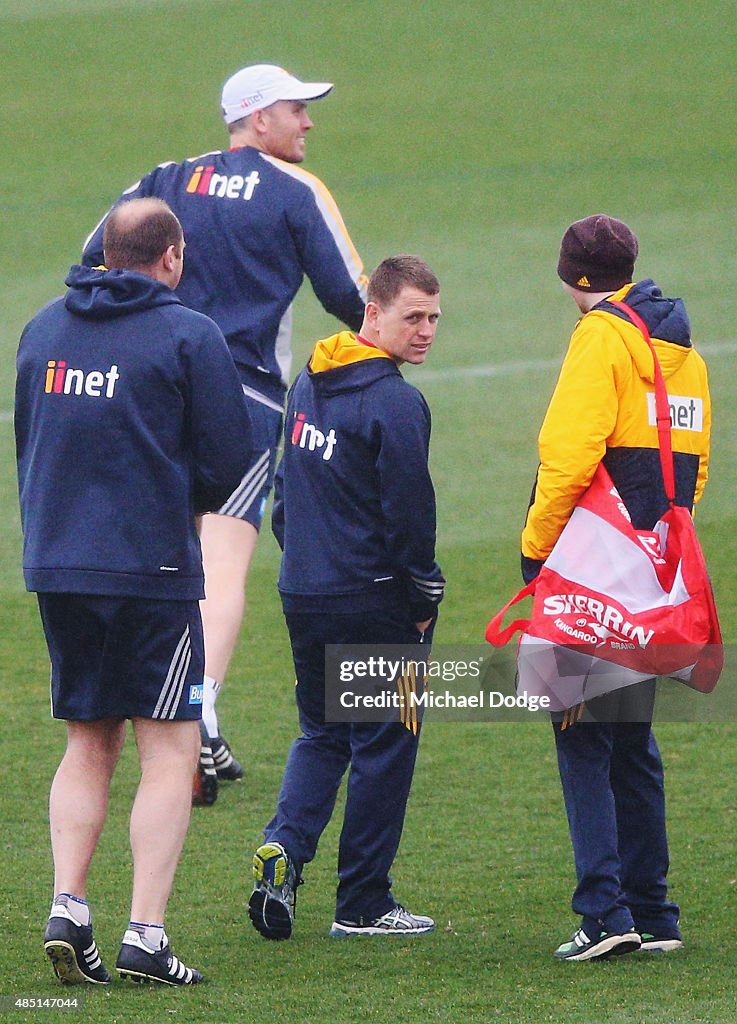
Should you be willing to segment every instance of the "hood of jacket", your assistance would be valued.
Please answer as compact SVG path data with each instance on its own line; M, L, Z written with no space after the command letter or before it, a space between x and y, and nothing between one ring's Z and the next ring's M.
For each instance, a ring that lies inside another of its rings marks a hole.
M325 395L337 394L362 388L384 377L401 374L395 361L385 352L364 342L360 337L349 331L344 331L316 343L308 364L308 372L313 385Z
M693 350L690 333L690 321L682 299L665 297L654 281L647 279L635 284L628 284L612 295L611 299L626 303L641 317L648 327L663 375L666 380L680 368ZM650 383L654 382L654 374L652 354L639 329L608 301L604 300L592 309L587 316L604 316L609 324L615 327L627 348L641 377Z
M65 307L72 313L91 319L109 319L160 306L180 303L171 288L149 276L135 271L99 267L93 268L75 265L70 270L65 282L69 289L64 298Z

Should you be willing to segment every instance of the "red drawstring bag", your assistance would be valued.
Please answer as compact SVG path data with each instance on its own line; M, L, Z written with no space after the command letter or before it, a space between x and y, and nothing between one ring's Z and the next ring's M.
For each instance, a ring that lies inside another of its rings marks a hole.
M676 504L669 401L660 367L645 323L624 303L614 302L640 329L653 354L657 421L661 466L669 508L651 531L634 530L628 513L604 465L600 463L589 489L583 494L537 578L518 592L489 623L485 638L496 648L505 645L518 630L522 631L518 651L518 692L549 697L548 709L559 711L652 676L671 676L700 691L709 693L716 685L723 667L723 645L712 588L689 510ZM534 596L530 619L518 619L501 628L507 610L528 596Z

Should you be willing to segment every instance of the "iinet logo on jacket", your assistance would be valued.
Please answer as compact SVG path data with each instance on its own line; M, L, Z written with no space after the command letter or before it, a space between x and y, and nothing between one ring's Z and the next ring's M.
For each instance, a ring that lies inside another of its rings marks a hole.
M314 425L306 421L305 413L297 413L291 437L291 444L310 451L321 450L323 461L329 461L332 456L337 439L334 429L330 428L326 435Z
M105 372L98 370L85 371L68 367L65 360L49 360L47 364L44 390L45 394L53 394L78 395L85 394L91 397L113 398L116 383L120 377L117 365L113 364L109 370Z
M259 173L255 170L251 171L246 177L239 175L224 175L215 173L215 165L197 165L185 188L186 193L213 196L219 198L250 200L260 180Z

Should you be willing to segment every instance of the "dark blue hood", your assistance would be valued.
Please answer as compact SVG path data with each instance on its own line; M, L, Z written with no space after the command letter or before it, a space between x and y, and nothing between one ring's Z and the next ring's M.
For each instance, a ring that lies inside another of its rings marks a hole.
M179 303L179 299L168 286L145 274L128 270L95 268L73 265L65 282L69 289L64 300L66 308L72 313L91 319L109 319L160 306Z
M665 297L652 279L645 279L635 284L627 293L623 301L635 311L646 323L652 337L677 344L687 348L691 348L691 331L689 317L682 299ZM605 300L596 306L624 318L624 314Z

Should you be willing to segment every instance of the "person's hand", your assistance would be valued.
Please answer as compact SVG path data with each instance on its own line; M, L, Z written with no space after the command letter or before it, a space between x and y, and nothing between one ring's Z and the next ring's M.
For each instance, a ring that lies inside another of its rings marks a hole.
M523 579L526 584L530 583L534 579L538 576L544 563L544 560L534 559L521 554L521 570Z
M429 619L422 622L415 623L416 628L418 632L423 633L427 630L431 623L433 619Z

